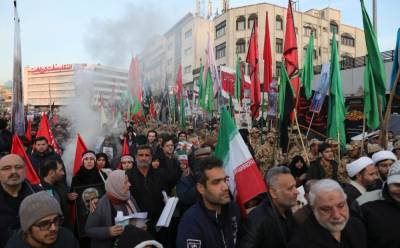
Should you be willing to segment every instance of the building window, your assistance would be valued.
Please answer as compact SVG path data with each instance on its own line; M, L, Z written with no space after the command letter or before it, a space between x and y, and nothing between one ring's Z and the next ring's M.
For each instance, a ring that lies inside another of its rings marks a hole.
M226 22L227 21L224 21L220 23L216 26L216 38L222 37L224 34L225 36Z
M350 54L344 53L346 54L341 55L342 62L341 63L344 68L350 68L354 67L355 60Z
M276 53L283 53L283 39L277 38L276 39Z
M283 30L283 20L281 16L279 15L277 15L276 18L276 30Z
M246 24L246 18L243 16L241 16L237 18L236 23L236 29L237 31L241 30L245 30Z
M191 29L185 32L185 39L187 39L192 37L192 29Z
M313 29L309 26L304 26L303 29L303 35L308 37L311 36L312 30Z
M257 15L255 14L251 14L248 19L248 29L252 29L254 25L254 21L255 21L257 25Z
M282 62L278 61L276 61L276 71L275 76L278 77L280 76L281 72L281 70Z
M244 39L240 38L242 39L238 39L236 43L236 52L237 54L244 53L245 53L245 44L246 44Z
M354 47L355 45L355 41L353 37L350 36L352 35L347 34L343 34L341 37L341 44L344 45Z
M332 21L330 23L330 32L333 33L333 32L337 34L338 32L338 24L336 22Z
M192 50L192 47L188 47L190 48L186 48L184 51L185 56L186 55L190 55Z
M313 49L313 58L316 59L317 59L318 56L317 51L316 49ZM307 52L307 47L309 46L305 46L304 48L303 46L304 57Z
M225 57L226 51L226 44L225 42L217 46L216 47L216 59L219 59Z
M191 65L187 66L184 68L184 74L188 74L191 73Z

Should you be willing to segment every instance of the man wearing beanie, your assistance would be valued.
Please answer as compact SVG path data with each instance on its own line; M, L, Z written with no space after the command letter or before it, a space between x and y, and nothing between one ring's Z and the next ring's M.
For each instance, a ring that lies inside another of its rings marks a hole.
M7 243L6 248L18 247L19 248L59 248L63 247L78 248L79 244L70 231L60 226L63 218L61 209L56 199L52 197L45 191L40 191L42 192L35 193L25 198L22 202L19 211L21 230L15 234Z
M362 157L358 159L347 165L347 172L350 179L350 183L346 183L343 187L345 192L347 196L347 200L349 207L353 201L367 191L368 186L373 185L379 178L377 169L374 165L373 160L368 157Z
M368 244L368 248L378 248L382 247L389 248L396 248L400 247L399 223L400 223L400 161L398 160L390 167L386 183L384 185L382 192L383 199L378 200L365 203L361 207L361 215L367 230Z
M20 156L14 154L10 154L0 158L0 235L0 247L4 247L4 246L10 237L12 233L19 229L20 226L18 216L18 210L23 199L34 192L41 190L41 188L37 186L32 186L29 182L25 180L26 177L25 164Z

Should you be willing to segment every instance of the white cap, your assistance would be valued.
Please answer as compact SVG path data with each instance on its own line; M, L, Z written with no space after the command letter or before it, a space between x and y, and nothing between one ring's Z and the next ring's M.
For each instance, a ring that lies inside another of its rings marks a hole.
M356 175L365 168L369 165L374 165L374 161L368 157L360 157L360 158L347 165L347 172L350 178L354 177Z
M391 160L396 161L397 159L393 152L385 150L384 151L380 151L373 154L372 159L373 160L375 164L382 161L390 159Z
M387 180L387 184L400 183L400 160L397 160L390 168L388 174Z

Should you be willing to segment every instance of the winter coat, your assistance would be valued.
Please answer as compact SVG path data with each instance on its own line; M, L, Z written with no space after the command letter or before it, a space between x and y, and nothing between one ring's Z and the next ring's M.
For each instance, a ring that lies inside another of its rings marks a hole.
M159 169L162 173L165 178L167 185L167 192L169 195L178 182L182 174L180 167L179 161L173 157L174 158L169 158L164 155L160 157L160 165Z
M292 235L297 225L293 217L291 210L287 210L284 217L279 214L269 198L262 201L256 208L251 211L248 217L244 222L242 233L240 240L240 248L257 248L272 247L276 248L285 247Z
M196 247L217 248L232 248L236 247L238 234L238 230L240 219L240 212L235 202L231 202L223 207L220 215L218 216L216 212L207 210L200 198L195 205L194 205L186 211L181 220L178 227L177 242L176 248Z
M19 213L19 209L20 205L24 198L31 194L32 194L41 190L41 188L37 186L32 186L28 181L24 181L20 190L17 198L12 197L4 191L3 187L0 184L0 247L4 247L7 241L20 227Z
M367 248L366 238L367 240L365 229L361 221L355 218L351 217L345 227L341 233L341 241L340 243L332 236L328 230L324 228L318 223L313 214L312 214L308 220L301 225L296 230L293 236L288 245L288 248L343 248L341 247L350 248Z
M62 161L61 157L50 147L49 148L46 152L42 153L35 151L31 154L29 154L30 159L33 166L39 176L41 175L40 170L40 169L47 160L51 160ZM65 172L65 167L63 164L63 166Z
M365 225L367 231L368 243L368 248L378 248L382 247L389 248L396 248L400 247L400 234L399 230L400 216L400 203L395 201L389 194L387 185L385 185L382 192L384 200L378 200L365 203L361 207L361 217Z
M196 188L196 183L193 176L191 175L187 175L189 176L182 176L177 185L176 188L177 197L179 198L179 203L183 211L187 210L187 209L197 202L198 194Z
M118 205L114 207L106 193L97 203L95 212L89 214L88 218L86 222L85 231L91 240L91 247L96 248L112 248L116 237L112 237L109 232L109 228L116 224L115 223L114 219L116 215L117 211L124 211L125 207ZM137 211L138 207L132 197L131 199Z
M79 248L79 244L78 242L72 233L72 232L65 228L61 227L60 226L58 233L57 239L55 243L47 247L50 248L62 248L66 247L71 248ZM23 235L22 231L20 231L14 235L9 241L5 247L6 248L30 248L32 247L25 243L23 239Z

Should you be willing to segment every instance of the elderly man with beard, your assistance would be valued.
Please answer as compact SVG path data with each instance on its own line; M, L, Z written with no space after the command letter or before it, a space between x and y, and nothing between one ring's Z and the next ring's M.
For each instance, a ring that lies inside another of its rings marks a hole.
M365 203L361 207L361 215L367 230L368 244L368 248L378 248L382 247L389 248L396 248L400 247L400 234L399 230L400 216L400 161L398 160L390 167L386 183L384 185L382 192L382 199Z
M17 230L20 226L18 212L21 203L25 197L38 191L41 190L38 186L33 186L27 181L25 181L26 175L25 163L19 155L9 154L0 159L0 247L4 247L11 234Z
M261 202L256 208L252 210L243 225L243 231L239 247L244 248L254 248L273 247L275 248L286 247L293 233L296 226L295 220L292 214L291 208L297 204L296 200L299 193L296 187L296 182L290 171L287 167L282 166L280 167L275 167L269 170L265 178L266 183L268 187L268 197Z
M313 214L298 228L288 246L290 248L301 248L305 247L309 248L326 247L330 247L363 248L367 247L366 238L366 232L362 222L355 218L350 216L346 199L346 195L340 185L335 181L331 179L322 179L313 185L309 194L309 199Z

